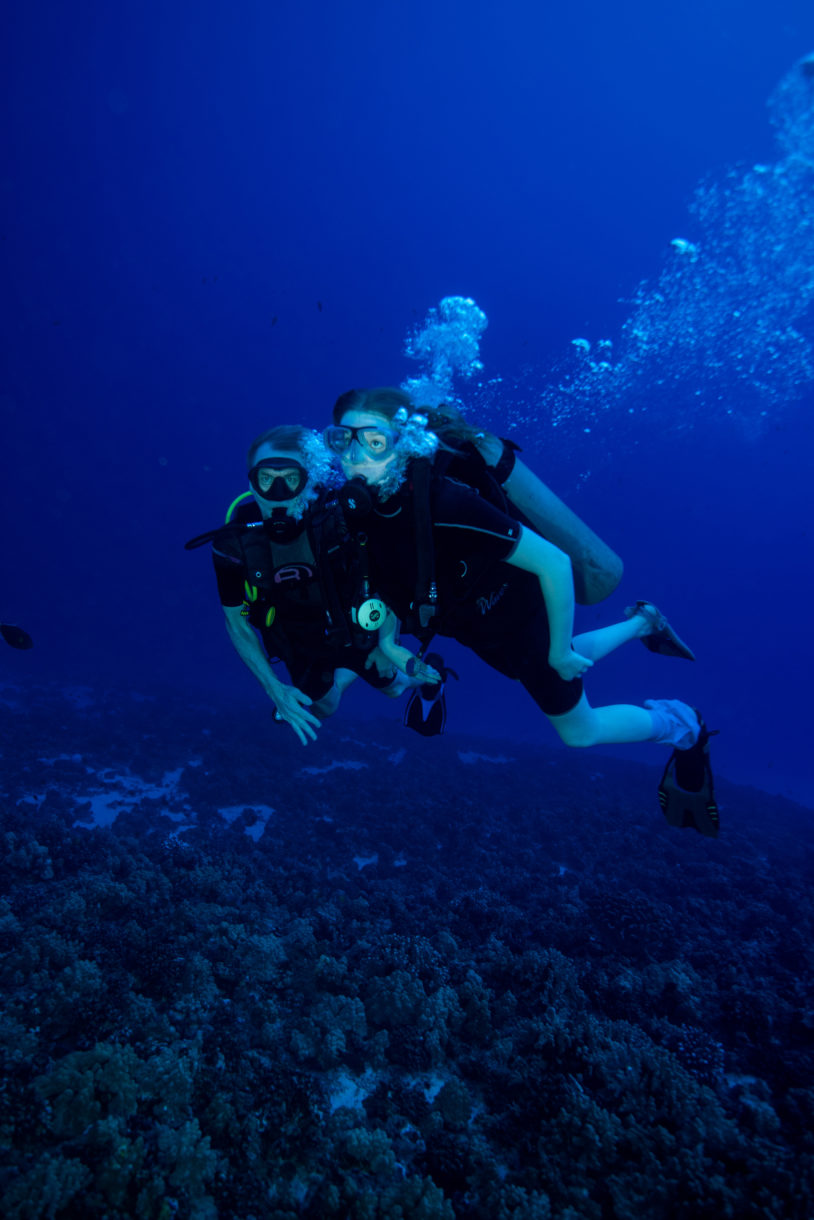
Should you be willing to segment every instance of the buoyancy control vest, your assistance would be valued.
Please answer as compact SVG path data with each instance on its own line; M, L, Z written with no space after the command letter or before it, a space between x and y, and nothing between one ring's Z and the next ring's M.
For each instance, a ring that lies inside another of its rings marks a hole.
M528 524L522 514L511 503L502 486L513 468L517 447L513 442L503 441L503 453L496 467L490 467L473 442L456 440L454 448L440 448L432 459L417 458L410 465L409 481L414 513L417 553L417 582L410 618L403 624L404 629L421 641L423 653L437 629L444 610L438 601L431 513L431 485L434 479L447 477L465 485L502 512L523 524Z
M357 542L348 529L336 498L325 494L311 506L299 530L291 530L285 538L277 537L271 519L263 519L252 497L239 497L229 508L226 524L192 539L184 545L190 551L211 542L214 552L224 560L239 563L245 573L243 613L262 633L267 647L285 660L291 629L300 634L309 631L330 647L372 646L371 627L364 629L359 623L356 608L365 583Z

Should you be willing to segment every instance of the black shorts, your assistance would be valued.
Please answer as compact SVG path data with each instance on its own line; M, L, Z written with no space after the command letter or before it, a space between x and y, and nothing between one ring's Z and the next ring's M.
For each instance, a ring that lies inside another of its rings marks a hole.
M559 716L571 711L579 702L583 693L583 679L564 680L547 662L550 642L547 616L542 606L533 616L527 617L501 633L501 639L479 640L475 638L461 641L489 665L504 675L520 682L546 716Z
M294 655L287 665L292 684L316 701L325 696L333 686L335 669L342 668L353 671L370 686L380 690L388 687L393 683L394 672L384 676L380 675L375 665L365 667L372 650L351 646L325 652Z

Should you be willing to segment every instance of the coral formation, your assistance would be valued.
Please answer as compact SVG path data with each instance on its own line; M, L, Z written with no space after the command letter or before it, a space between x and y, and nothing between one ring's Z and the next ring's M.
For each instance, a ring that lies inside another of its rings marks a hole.
M9 1220L125 1220L369 1217L593 1220L750 1215L804 1220L813 1191L814 1049L811 988L814 908L808 883L810 833L804 813L777 799L720 785L729 812L726 835L715 843L679 835L640 811L656 772L603 759L607 821L595 781L557 756L518 748L509 762L461 763L454 738L423 754L386 725L357 735L327 725L304 765L282 752L247 750L254 725L164 701L107 715L104 694L85 710L74 747L59 692L40 691L16 718L0 793L0 1058L0 1213ZM98 784L122 785L114 822L92 827ZM58 725L62 749L83 754L47 762ZM261 794L269 796L260 834L250 813ZM371 748L396 761L368 767ZM163 796L142 792L171 774ZM145 789L125 789L139 773Z

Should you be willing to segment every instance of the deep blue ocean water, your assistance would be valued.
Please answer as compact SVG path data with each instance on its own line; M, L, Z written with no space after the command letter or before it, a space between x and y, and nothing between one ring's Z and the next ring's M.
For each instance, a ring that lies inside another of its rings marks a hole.
M79 757L92 738L94 768L104 761L98 721L82 722L93 705L131 725L133 698L182 703L257 730L253 750L300 750L269 724L269 705L229 647L206 553L184 553L184 540L217 524L245 481L244 452L253 436L278 422L325 426L336 395L354 385L397 384L421 372L404 344L445 296L471 297L489 318L480 342L481 370L454 379L453 390L471 417L519 442L530 465L625 558L625 581L607 604L578 611L578 630L610 620L638 597L656 601L697 653L696 665L658 657L633 644L596 667L587 689L594 705L676 696L700 707L713 728L716 772L725 780L814 807L810 733L814 400L814 93L814 10L802 0L688 0L680 6L504 3L304 3L55 5L34 0L10 14L0 46L4 142L0 171L0 299L3 568L0 621L21 623L36 641L31 652L0 652L8 757L25 749L15 711L30 696L29 740ZM641 765L660 761L652 746L567 754L524 694L452 645L447 658L462 676L449 692L449 731L494 741L497 754L539 742L561 763L556 789L629 759L630 804L641 802ZM331 728L391 749L402 708L353 688ZM35 752L5 793L44 792L53 773ZM806 819L785 802L755 797L767 820L788 821L810 852ZM711 1023L737 1070L761 1075L760 1064L737 1060L738 1037ZM163 769L184 764L187 736L159 750ZM700 860L727 867L719 844L694 843ZM762 863L749 859L747 891L759 903ZM809 1037L810 1001L801 1001L793 1036ZM110 767L127 765L120 725ZM149 771L149 748L140 744L134 770ZM671 1021L705 1023L688 1005ZM622 869L608 874L603 892L624 884ZM219 761L241 772L233 751Z
M755 359L790 325L811 341L810 179L781 190L772 168L811 148L810 109L787 149L779 145L765 105L777 84L814 46L814 19L807 4L688 3L667 15L642 2L614 9L586 2L559 11L528 4L310 5L86 6L80 14L37 2L14 13L1 53L7 149L1 174L5 571L2 618L27 625L38 645L31 655L3 655L4 678L152 683L257 698L221 639L220 615L206 563L179 551L183 539L216 523L243 481L243 451L256 432L279 421L323 426L335 395L352 385L398 382L417 371L403 353L406 335L444 295L471 295L490 319L481 343L482 377L456 386L469 410L523 443L531 465L624 555L627 580L603 613L614 615L639 596L662 604L701 658L690 674L630 649L592 677L594 703L674 694L698 703L722 730L717 755L724 773L812 803L808 745L812 643L804 622L811 597L811 361L796 348L780 351L781 370L764 394L753 391ZM578 337L620 343L638 286L675 273L675 238L699 243L702 290L689 283L671 315L645 318L647 358L637 384L607 395L589 382L568 402L570 416L553 429L550 395ZM537 735L536 712L481 667L464 664L469 696L453 710L460 729ZM729 192L730 209L704 223L688 212L699 182ZM759 164L771 197L764 210L747 207L737 184ZM687 357L668 337L700 331L700 346ZM353 714L398 715L353 695ZM739 306L750 311L733 337L725 322Z

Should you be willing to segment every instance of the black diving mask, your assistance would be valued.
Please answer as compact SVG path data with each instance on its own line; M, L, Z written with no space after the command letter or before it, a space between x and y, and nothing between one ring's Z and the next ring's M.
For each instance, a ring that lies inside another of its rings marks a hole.
M369 459L378 460L388 457L392 453L396 443L396 433L388 427L371 425L355 427L340 425L327 427L323 435L326 446L334 453L341 457L354 456L351 452L353 444Z
M285 457L276 457L262 460L252 467L248 476L250 484L256 494L264 500L278 503L293 500L305 489L308 481L308 473L304 466L296 459Z

